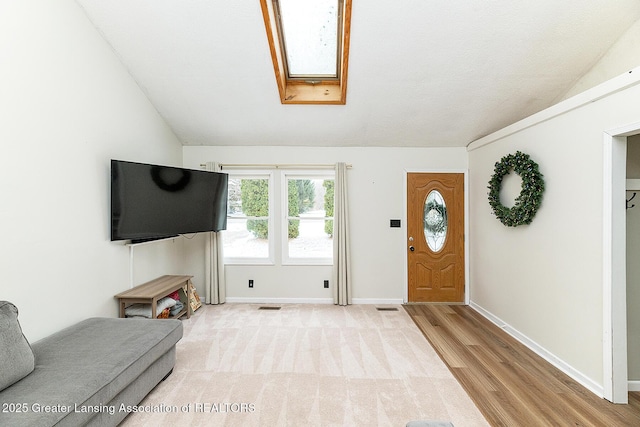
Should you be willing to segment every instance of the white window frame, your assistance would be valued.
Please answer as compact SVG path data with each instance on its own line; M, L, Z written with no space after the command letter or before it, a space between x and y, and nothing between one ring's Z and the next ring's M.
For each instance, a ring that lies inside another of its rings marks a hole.
M275 242L278 238L278 234L275 229L274 218L276 218L277 213L275 209L276 205L274 195L274 176L273 171L257 170L234 170L228 172L230 179L236 178L241 179L268 179L268 185L269 208L268 227L268 257L264 258L238 257L224 257L224 263L227 265L275 265ZM243 216L243 218L250 219L261 219L259 218Z
M281 182L281 222L280 227L281 253L282 265L333 265L333 256L325 258L298 258L289 256L288 227L288 222L290 218L288 214L288 179L331 179L335 181L335 172L332 170L288 170L281 172L280 180ZM327 219L333 219L333 217L317 218L318 221L323 221Z

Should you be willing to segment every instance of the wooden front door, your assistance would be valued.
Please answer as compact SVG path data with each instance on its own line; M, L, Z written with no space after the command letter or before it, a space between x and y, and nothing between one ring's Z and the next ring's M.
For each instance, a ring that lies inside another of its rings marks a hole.
M464 173L408 173L407 178L407 222L408 302L464 302L465 282L464 233Z

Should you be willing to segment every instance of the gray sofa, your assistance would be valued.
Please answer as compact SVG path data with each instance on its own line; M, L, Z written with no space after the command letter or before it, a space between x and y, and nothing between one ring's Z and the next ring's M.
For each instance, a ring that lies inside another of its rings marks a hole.
M145 409L137 406L156 385L170 374L174 366L176 354L175 346L184 333L180 320L89 318L30 345L24 336L17 319L17 310L13 304L0 300L0 426L116 426L131 412Z

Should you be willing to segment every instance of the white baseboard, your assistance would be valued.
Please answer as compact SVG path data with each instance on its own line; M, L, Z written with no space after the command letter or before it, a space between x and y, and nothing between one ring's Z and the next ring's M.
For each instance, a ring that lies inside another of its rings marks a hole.
M503 330L541 357L601 398L604 396L604 390L602 385L598 384L588 377L529 338L497 317L474 302L470 302L471 307L483 316ZM640 387L640 382L637 383Z
M329 298L276 298L234 297L227 297L225 302L232 303L241 303L264 304L333 304L333 299Z
M355 298L352 300L353 304L361 304L366 305L364 304L383 305L399 305L403 304L403 299L385 299L365 298Z
M640 391L640 381L636 380L629 380L628 383L628 390L631 391Z
M333 298L272 298L238 297L227 297L225 302L234 303L272 304L333 304ZM364 298L356 298L352 301L355 306L355 304L390 305L399 305L403 304L403 299L386 299Z

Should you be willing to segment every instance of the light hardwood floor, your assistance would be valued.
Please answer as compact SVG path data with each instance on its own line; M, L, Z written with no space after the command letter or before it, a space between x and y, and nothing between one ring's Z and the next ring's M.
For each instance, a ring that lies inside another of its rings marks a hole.
M617 405L601 399L547 362L468 306L456 305L404 305L405 309L492 426L640 426L640 392L629 393L629 405Z

